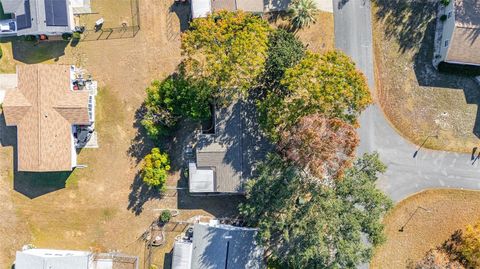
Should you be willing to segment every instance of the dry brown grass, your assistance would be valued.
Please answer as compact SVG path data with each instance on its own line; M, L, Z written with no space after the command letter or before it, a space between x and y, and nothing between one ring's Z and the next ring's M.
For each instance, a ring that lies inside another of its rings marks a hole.
M123 22L129 26L133 26L138 22L132 21L133 15L135 11L135 2L138 0L102 0L100 1L91 1L92 14L88 14L79 16L79 24L84 26L88 29L93 29L96 21L101 18L105 19L104 20L104 28L113 28L122 27Z
M0 60L0 74L3 73L15 73L16 69L15 68L15 62L13 58L12 48L12 44L10 43L0 43L0 47L3 53L3 55L1 59Z
M376 250L373 258L371 262L371 268L387 269L405 268L409 264L417 261L424 257L427 252L431 249L439 246L448 239L456 230L465 228L467 224L475 223L480 217L480 192L474 191L450 190L428 190L412 196L398 203L395 207L384 219L385 231L387 238L386 243ZM408 223L407 222L410 217L418 207L422 207L430 211L430 213L420 208ZM398 230L405 225L403 232Z
M474 146L478 146L479 139L473 134L474 130L479 128L475 123L480 121L477 117L477 111L479 99L478 85L470 78L441 74L434 69L431 63L433 52L435 6L430 3L418 1L386 0L378 0L373 9L373 23L374 45L376 68L376 77L377 99L391 123L403 136L417 144L421 144L427 136L438 134L438 138L429 138L425 146L429 148L463 152L470 152Z
M189 197L184 190L169 191L167 196L162 198L151 194L139 194L136 177L141 164L140 160L153 144L147 140L143 141L136 124L135 114L145 97L145 89L153 79L161 79L175 70L182 58L180 51L180 17L188 17L188 5L178 6L174 13L168 11L174 1L152 0L140 1L141 30L135 38L82 42L75 47L60 48L58 44L47 43L37 46L27 43L18 43L16 60L8 50L9 42L1 43L2 47L7 46L7 60L13 66L19 62L28 63L46 62L60 64L75 64L88 70L100 85L96 118L100 149L83 149L79 155L79 163L88 165L86 169L76 169L66 181L65 188L31 199L13 190L13 151L11 146L0 147L0 235L8 235L0 240L0 268L9 267L17 250L24 244L32 243L39 247L106 251L115 250L138 256L143 259L145 254L144 243L138 239L160 212L155 209L180 208L180 215L173 221L185 221L196 215L223 216L233 214L240 199L233 197ZM310 43L309 48L320 51L333 48L333 14L321 13L317 24L298 33L303 42ZM165 255L169 253L175 237L181 232L176 230L167 233L168 240L165 246L154 250L152 260L159 268L163 267ZM186 186L185 182L179 183L180 171L175 171L168 180L169 187ZM91 2L111 7L112 0ZM183 151L183 145L176 140L175 151ZM132 144L139 147L132 148Z
M191 199L181 190L178 194L173 191L163 198L151 193L137 194L136 177L141 165L139 161L153 144L143 140L136 123L135 113L145 98L145 89L152 80L162 78L174 71L181 59L180 50L180 20L177 14L186 14L185 10L174 13L168 11L174 1L146 0L140 2L141 29L135 38L82 42L75 47L59 47L58 43L45 43L38 46L22 42L15 60L8 46L16 46L8 41L0 44L7 47L6 59L11 65L46 61L58 64L75 64L88 70L100 85L96 118L100 149L83 149L79 155L79 163L88 165L86 169L76 169L66 181L66 187L31 199L13 189L13 146L0 146L0 269L10 268L16 252L22 245L32 243L39 247L67 249L98 250L102 251L117 250L144 258L144 243L137 239L160 214L156 209L180 208L180 215L173 220L184 221L195 215L214 215L223 216L234 213L237 201L227 202L230 198L214 199ZM156 251L153 260L161 269L165 252L171 249ZM168 180L170 187L176 187L180 177L176 170ZM173 232L168 235L170 247L177 232ZM97 4L111 5L112 1L91 1ZM139 144L138 148L132 150L131 144ZM31 188L42 187L35 184Z
M295 34L303 43L311 51L318 53L323 53L327 51L335 49L334 38L334 22L333 13L320 11L316 17L316 23L307 28L302 29L296 32ZM289 23L285 14L275 13L270 16L271 25L274 27L289 27Z

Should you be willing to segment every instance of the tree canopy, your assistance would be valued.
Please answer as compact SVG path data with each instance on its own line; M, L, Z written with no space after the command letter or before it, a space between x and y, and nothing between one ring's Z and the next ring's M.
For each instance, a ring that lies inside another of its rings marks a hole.
M327 183L340 177L345 169L351 165L351 161L355 154L355 150L359 143L359 139L356 133L355 128L343 121L336 118L330 119L320 114L313 114L302 117L296 125L282 133L277 146L279 150L285 159L294 163L308 172Z
M162 191L164 191L166 187L165 184L170 168L170 161L168 155L165 153L160 152L160 148L153 148L150 154L146 155L144 164L142 170L141 175L143 180L147 185L158 188Z
M356 69L355 65L348 56L338 51L332 51L321 55L307 52L306 57L293 67L286 70L285 75L281 83L288 91L287 96L281 96L275 93L270 93L259 105L262 126L273 140L278 140L281 132L297 123L300 118L308 114L320 113L332 118L336 117L355 125L357 116L372 102L364 74Z
M259 166L259 176L247 182L246 189L246 202L240 205L240 212L248 224L254 227L259 227L259 241L266 247L269 258L290 268L355 268L358 264L368 261L372 254L372 248L384 241L383 226L380 221L384 213L392 207L392 202L379 190L375 186L377 174L385 171L385 167L379 160L377 154L365 155L355 162L354 166L346 171L342 179L336 183L334 187L327 187L312 179L300 169L283 161L278 155L270 155L265 163ZM364 234L368 244L364 243Z
M296 38L295 35L283 29L277 29L270 34L269 39L267 58L265 66L265 72L263 76L266 87L273 88L278 87L286 69L290 68L298 63L305 55L305 48L301 41Z
M260 17L249 13L220 11L203 18L194 19L190 25L190 29L182 35L182 48L186 58L181 67L187 76L198 80L204 80L213 90L213 95L218 103L228 103L242 94L246 94L248 89L255 85L259 75L263 73L268 49L268 37L270 30L268 23Z
M460 252L467 262L472 268L476 268L480 267L480 221L479 221L473 225L468 225L465 230L462 236L462 240L460 246Z
M171 76L162 81L155 81L146 89L147 93L147 97L144 104L146 110L144 114L141 122L147 131L147 133L151 138L156 139L160 136L169 134L170 128L175 126L179 118L184 117L196 120L207 118L210 114L209 102L211 98L210 93L210 88L204 83L186 79L181 76Z

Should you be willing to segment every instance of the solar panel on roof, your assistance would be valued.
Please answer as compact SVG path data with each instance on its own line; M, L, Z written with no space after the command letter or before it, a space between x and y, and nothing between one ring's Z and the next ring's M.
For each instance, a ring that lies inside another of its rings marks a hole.
M20 15L16 16L17 28L19 30L30 28L31 28L32 24L31 19L30 6L30 2L29 0L25 0L24 2L25 14Z
M68 26L68 20L67 5L66 0L44 0L45 5L46 25L49 26Z

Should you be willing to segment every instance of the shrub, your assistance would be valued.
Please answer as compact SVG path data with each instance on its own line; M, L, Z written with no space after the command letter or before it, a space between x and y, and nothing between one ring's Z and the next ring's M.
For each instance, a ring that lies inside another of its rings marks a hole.
M155 187L162 191L165 191L165 185L166 179L168 175L168 171L170 170L170 161L168 155L165 153L161 153L159 148L153 148L150 154L147 155L144 160L145 162L141 174L143 181L144 182L151 187Z
M480 268L480 221L472 225L468 225L465 231L462 236L462 239L460 248L460 252L467 262L470 267L475 268Z
M72 39L77 40L79 40L81 38L81 34L78 32L74 32L72 35Z
M3 53L1 45L0 48L0 60L3 56Z
M440 22L441 20L442 22L447 20L448 16L447 18L447 15L443 14L440 18Z
M316 22L315 17L318 11L316 4L313 0L294 0L289 6L289 11L290 19L291 23L294 28L299 29L306 27L308 27L312 24Z
M169 222L172 216L171 212L168 210L163 210L161 213L161 214L159 218L160 222L165 223Z
M37 40L37 36L33 35L28 35L24 37L25 41L35 41Z
M72 37L72 34L70 33L63 33L62 35L62 39L65 41L69 41Z
M451 0L440 0L440 3L445 6L448 6L450 4Z

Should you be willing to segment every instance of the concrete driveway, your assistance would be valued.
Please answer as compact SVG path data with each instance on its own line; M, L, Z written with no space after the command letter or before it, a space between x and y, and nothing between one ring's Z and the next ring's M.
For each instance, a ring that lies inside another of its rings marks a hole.
M435 188L451 188L480 190L480 161L478 151L471 154L464 154L441 151L422 149L406 140L397 133L387 121L378 105L372 105L361 114L359 134L361 139L358 154L375 151L379 152L381 160L388 166L388 171L378 180L378 186L390 197L397 202L411 195L426 189ZM352 57L358 67L366 76L373 95L375 97L374 86L372 37L370 1L360 0L334 0L335 37L336 47Z
M0 74L0 104L3 103L4 98L7 90L15 89L17 86L17 75L15 74Z

